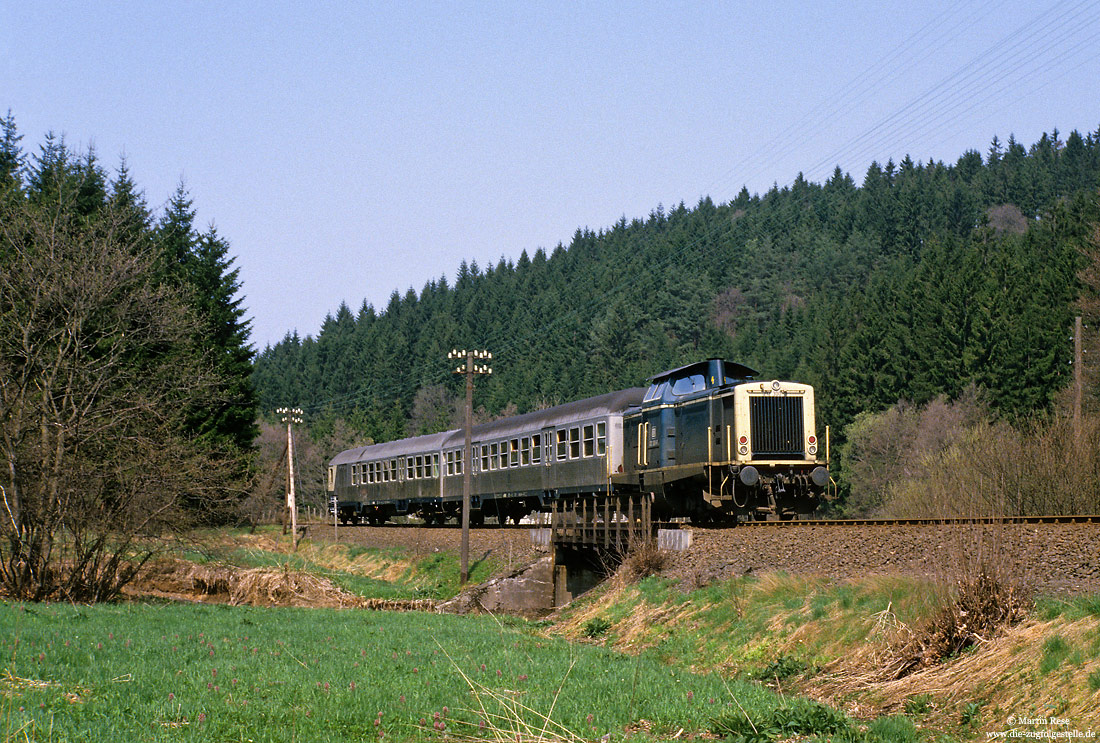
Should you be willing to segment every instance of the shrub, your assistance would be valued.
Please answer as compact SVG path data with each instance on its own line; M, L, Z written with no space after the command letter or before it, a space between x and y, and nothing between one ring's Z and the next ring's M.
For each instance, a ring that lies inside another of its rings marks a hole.
M787 705L760 712L755 719L751 719L748 713L741 709L726 712L718 716L712 723L712 732L743 743L786 739L801 736L851 734L854 730L849 720L843 713L811 700L797 698L791 700Z
M643 541L634 544L624 557L619 569L618 574L625 583L635 583L645 578L659 573L665 565L666 555L658 549L657 544L653 541Z
M762 669L756 676L757 680L765 681L770 681L775 679L783 680L802 673L807 670L808 666L804 661L787 655L782 655Z
M587 621L583 626L584 635L589 638L596 638L602 636L611 628L612 623L604 617L596 617Z
M870 723L867 732L867 741L882 741L886 743L902 743L919 740L919 733L913 722L902 714L880 718Z
M923 627L908 635L895 648L896 662L888 667L888 674L893 678L901 678L918 669L965 651L981 639L987 639L1005 627L1016 624L1026 616L1030 601L1019 584L988 565L982 564L972 576L956 579L954 595Z

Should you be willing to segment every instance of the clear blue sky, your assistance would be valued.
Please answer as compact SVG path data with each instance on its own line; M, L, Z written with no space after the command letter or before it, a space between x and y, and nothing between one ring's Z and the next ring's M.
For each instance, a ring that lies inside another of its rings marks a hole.
M315 335L325 315L345 300L355 311L364 299L383 309L392 291L420 290L430 278L453 277L462 259L485 264L569 241L578 226L600 230L622 217L644 217L659 204L731 199L744 184L754 193L791 182L799 171L819 182L838 164L859 182L872 159L955 159L969 147L984 152L994 134L1031 143L1044 131L1100 128L1100 4L1095 0L877 2L485 3L71 2L7 0L0 15L0 110L12 109L28 152L35 152L50 129L79 149L94 145L103 163L113 169L123 154L152 208L161 208L182 178L195 202L200 229L214 222L237 258L258 349L291 331Z

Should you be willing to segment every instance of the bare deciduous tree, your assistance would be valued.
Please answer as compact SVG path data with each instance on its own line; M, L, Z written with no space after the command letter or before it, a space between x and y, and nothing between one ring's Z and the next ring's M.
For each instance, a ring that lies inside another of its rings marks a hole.
M223 499L224 482L219 464L183 436L180 423L185 407L208 389L212 378L192 344L194 324L180 295L157 278L157 257L147 245L128 237L125 218L108 208L88 218L63 191L51 203L34 205L19 197L0 204L0 447L3 508L0 517L0 582L9 595L29 599L63 598L82 602L112 598L159 546L164 531L185 524L185 515L202 512Z

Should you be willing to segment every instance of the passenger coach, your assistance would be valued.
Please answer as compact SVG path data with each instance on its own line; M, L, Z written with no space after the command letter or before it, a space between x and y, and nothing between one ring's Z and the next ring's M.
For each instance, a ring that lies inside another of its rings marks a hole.
M623 471L623 413L640 404L645 388L633 388L475 426L473 430L473 458L471 496L471 523L480 524L487 515L503 523L508 518L517 521L534 510L548 510L551 503L581 495L607 494L612 473ZM328 490L337 497L339 517L346 523L364 519L377 524L399 515L415 515L430 523L460 517L463 485L464 431L455 430L343 451L331 461L328 470Z

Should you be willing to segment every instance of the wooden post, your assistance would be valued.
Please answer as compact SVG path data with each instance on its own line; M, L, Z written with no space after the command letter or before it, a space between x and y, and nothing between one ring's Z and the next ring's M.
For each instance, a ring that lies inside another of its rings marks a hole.
M466 400L465 405L463 471L463 493L461 523L461 540L460 557L461 561L460 584L465 586L469 577L469 535L473 463L472 446L472 410L473 378L475 374L491 374L492 370L487 364L476 365L474 360L487 360L492 358L491 352L483 351L452 350L448 355L448 359L462 359L464 363L453 372L466 376ZM442 467L439 474L442 483L443 473Z
M634 501L632 497L628 501L628 527L629 531L628 533L627 548L629 549L633 546L634 534Z
M297 512L295 489L295 478L293 436L292 427L294 423L303 423L301 416L304 412L298 408L291 409L281 408L275 412L283 414L282 421L287 424L287 434L288 476L287 509L290 515L293 550L297 551L298 543Z
M1082 338L1082 317L1078 315L1075 319L1074 346L1074 382L1075 386L1074 397L1074 428L1075 440L1078 451L1082 449L1082 408L1083 386L1083 361Z

